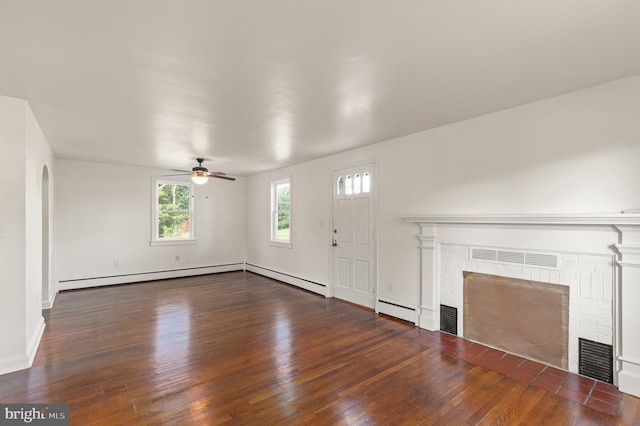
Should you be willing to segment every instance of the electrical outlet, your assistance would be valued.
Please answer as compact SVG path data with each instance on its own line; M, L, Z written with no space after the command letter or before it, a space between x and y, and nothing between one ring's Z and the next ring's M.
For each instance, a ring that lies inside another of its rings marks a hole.
M175 261L177 261L175 262L180 261L180 255L175 255Z
M119 260L113 260L113 267L119 267Z
M395 291L395 283L391 282L388 282L388 290L390 293L394 293Z

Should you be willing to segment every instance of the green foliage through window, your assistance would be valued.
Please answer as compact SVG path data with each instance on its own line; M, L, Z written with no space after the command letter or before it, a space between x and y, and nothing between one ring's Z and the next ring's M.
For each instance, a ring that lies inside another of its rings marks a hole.
M171 238L169 239L191 238L191 186L180 184L158 183L157 190L157 231L158 239Z

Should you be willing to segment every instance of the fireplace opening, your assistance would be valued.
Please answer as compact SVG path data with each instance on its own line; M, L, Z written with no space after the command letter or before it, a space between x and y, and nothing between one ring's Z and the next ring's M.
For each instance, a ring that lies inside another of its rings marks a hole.
M465 338L521 356L566 370L568 369L568 326L569 288L565 286L465 271L463 283L464 300L463 331Z

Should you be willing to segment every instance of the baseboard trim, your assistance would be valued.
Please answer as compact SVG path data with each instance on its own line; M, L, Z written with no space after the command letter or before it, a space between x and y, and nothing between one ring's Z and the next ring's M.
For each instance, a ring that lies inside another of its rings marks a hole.
M38 350L44 332L45 326L44 318L40 316L36 329L30 341L27 351L23 354L7 358L0 360L0 375L6 374L30 368L32 365Z
M216 265L201 267L138 273L102 277L82 278L78 279L60 280L58 286L58 290L70 290L102 286L121 284L164 279L203 275L214 273L237 271L245 270L245 263L231 263L233 264Z
M378 299L377 308L377 312L383 314L391 316L416 324L418 324L418 311L416 307L410 307L402 305L398 303L382 299Z
M432 309L423 307L419 309L421 312L419 317L418 326L421 328L426 329L432 331L438 331L440 328L440 324L439 313Z
M620 391L634 396L640 398L640 371L637 367L624 362L623 363L623 369L617 373L618 381L618 387Z
M30 366L29 361L29 357L25 354L16 356L10 357L0 360L0 375L2 375L22 370L28 369Z
M38 350L41 341L43 336L44 330L46 326L45 324L44 317L40 316L38 321L38 325L34 334L32 337L30 344L27 350L28 365L29 367L32 365Z
M43 300L42 309L44 310L48 310L52 309L55 301L56 295L57 297L58 292L57 285L56 288L50 296L50 300Z
M284 282L324 296L326 297L327 285L318 283L291 275L283 273L256 265L247 263L244 270L251 272Z

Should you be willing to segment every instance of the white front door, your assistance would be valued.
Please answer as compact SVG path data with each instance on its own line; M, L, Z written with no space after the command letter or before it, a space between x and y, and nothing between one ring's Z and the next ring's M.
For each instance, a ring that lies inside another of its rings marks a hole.
M334 171L333 176L333 228L332 232L333 242L333 296L363 306L371 308L375 308L375 217L373 180L374 164L361 165Z

